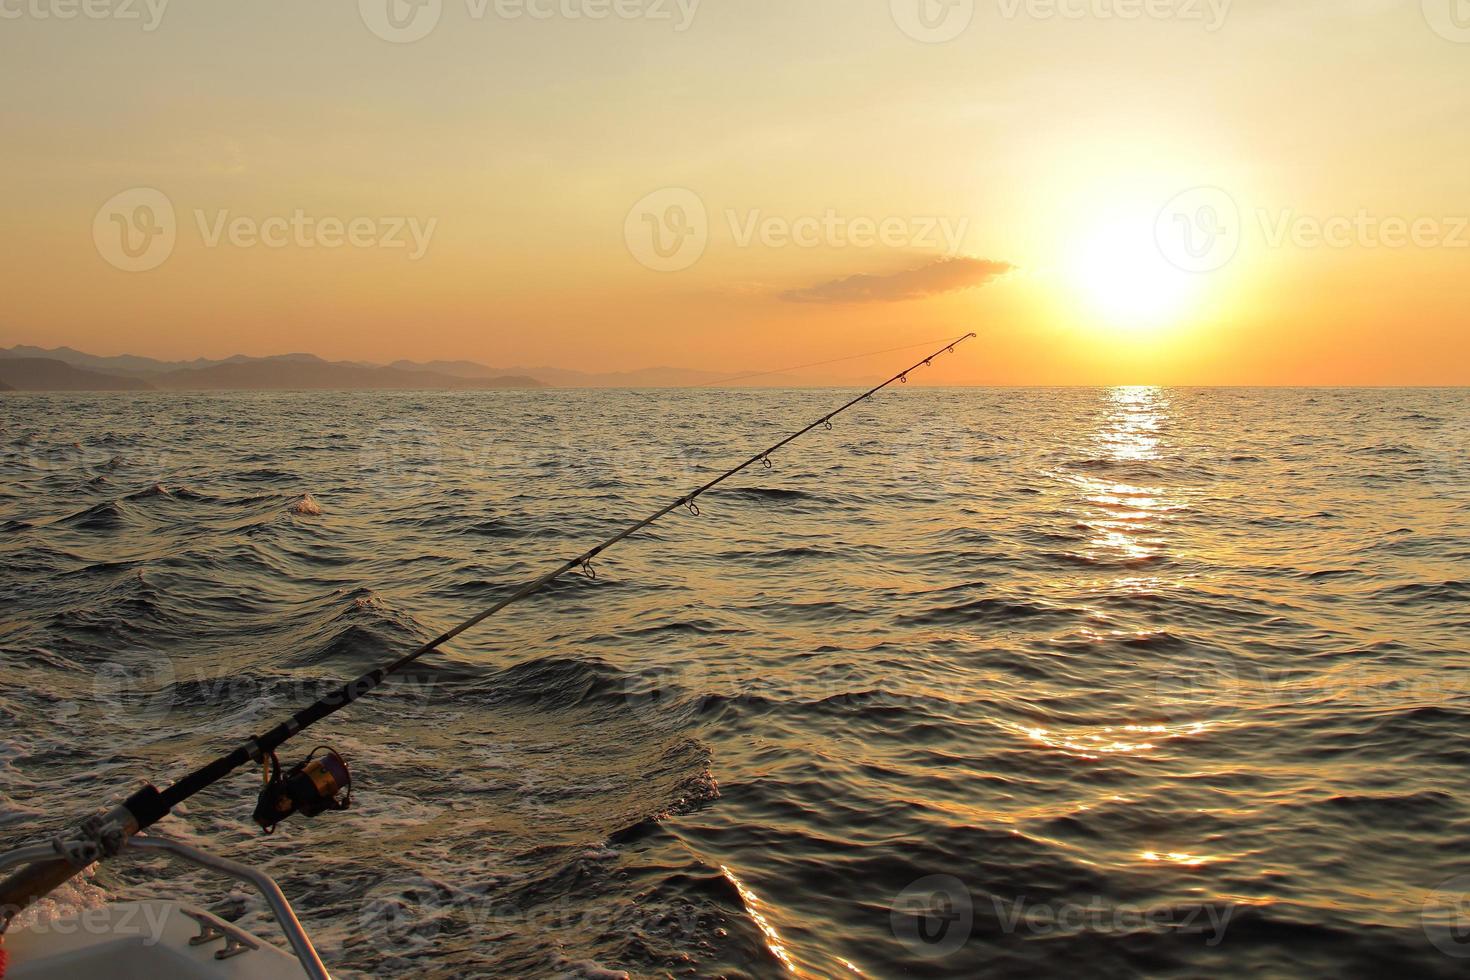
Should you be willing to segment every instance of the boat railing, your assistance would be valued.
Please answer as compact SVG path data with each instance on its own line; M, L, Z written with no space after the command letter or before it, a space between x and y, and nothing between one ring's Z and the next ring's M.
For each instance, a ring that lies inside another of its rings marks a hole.
M305 972L309 980L332 980L285 894L273 878L258 869L211 854L169 838L156 836L138 836L131 839L122 855L138 850L163 852L189 863L218 872L251 885L261 894ZM227 944L216 957L237 955L251 948L248 934L210 915L209 921L195 917L202 931L195 944L223 938ZM58 852L53 845L43 844L25 847L0 855L0 873L17 866L55 858Z

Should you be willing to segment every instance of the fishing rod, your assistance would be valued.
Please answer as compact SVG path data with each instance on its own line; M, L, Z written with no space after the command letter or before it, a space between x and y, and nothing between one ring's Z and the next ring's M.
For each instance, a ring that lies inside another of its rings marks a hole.
M27 866L0 884L0 934L18 912L52 891L96 861L117 855L133 836L159 822L177 806L251 762L263 766L264 783L253 818L268 833L296 812L310 818L328 810L346 809L351 795L351 777L344 759L332 750L315 749L305 760L284 773L275 751L301 732L366 695L391 676L514 603L534 595L568 573L578 569L595 579L593 563L602 553L682 507L697 517L699 497L755 464L771 467L770 456L820 426L829 429L834 418L896 383L907 384L909 375L977 334L968 333L822 417L549 572L525 584L487 608L385 666L369 671L295 713L292 717L160 790L148 783L115 808L92 816L52 841L58 856Z
M811 362L767 371L749 372L705 382L693 387L701 388L720 387L736 382L778 375L796 371L825 366L891 353L906 351L928 346L941 341L936 339L896 347L850 355L816 362Z

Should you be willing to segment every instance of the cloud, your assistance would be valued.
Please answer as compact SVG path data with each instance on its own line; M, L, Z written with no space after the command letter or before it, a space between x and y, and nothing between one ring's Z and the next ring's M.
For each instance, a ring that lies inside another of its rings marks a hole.
M984 286L1016 268L1010 263L996 260L957 257L936 259L918 268L887 275L860 274L782 293L780 297L788 302L829 304L891 302L919 299L944 293Z

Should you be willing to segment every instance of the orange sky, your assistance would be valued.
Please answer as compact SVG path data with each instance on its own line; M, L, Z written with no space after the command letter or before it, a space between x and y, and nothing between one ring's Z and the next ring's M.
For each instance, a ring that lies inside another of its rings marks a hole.
M925 381L1006 384L1464 384L1470 381L1470 126L1470 29L1454 18L1456 0L819 0L426 0L320 4L135 3L102 16L56 17L57 0L0 0L7 233L0 242L6 301L0 341L178 358L306 351L348 359L449 358L601 370L668 364L719 371L774 368L977 330L983 342Z

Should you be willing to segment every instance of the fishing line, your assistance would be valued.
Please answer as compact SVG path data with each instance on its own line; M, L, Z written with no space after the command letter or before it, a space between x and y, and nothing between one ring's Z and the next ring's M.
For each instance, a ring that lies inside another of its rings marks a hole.
M778 369L737 375L693 386L695 388L715 387L733 382L768 376L855 360L889 353L900 352L943 342L943 338L939 338L902 346L815 362Z
M27 866L0 884L0 934L19 911L56 888L94 862L121 852L130 837L163 819L173 808L247 764L264 765L267 776L256 811L256 820L268 832L282 820L298 812L308 817L343 806L337 795L345 789L350 794L351 777L342 758L330 750L319 759L315 753L286 772L275 757L275 750L299 733L361 698L394 674L511 605L536 594L575 569L595 578L593 561L607 550L681 508L698 517L698 498L752 466L771 467L771 455L820 426L830 429L833 419L893 384L908 384L908 376L975 335L971 333L946 344L928 356L635 523L538 578L528 582L484 610L383 667L372 670L294 714L290 718L161 790L147 784L114 810L94 815L54 841L58 857Z

